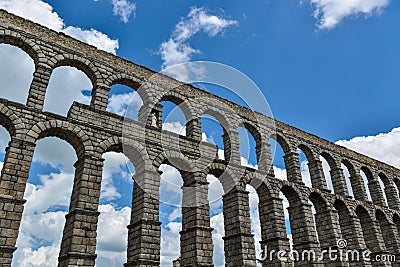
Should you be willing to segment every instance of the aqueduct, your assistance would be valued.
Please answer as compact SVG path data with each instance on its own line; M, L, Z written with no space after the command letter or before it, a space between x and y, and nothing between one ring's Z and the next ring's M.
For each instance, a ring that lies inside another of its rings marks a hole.
M129 228L126 266L159 266L161 224L159 218L159 195L160 173L158 169L161 164L179 162L180 157L211 160L206 168L198 169L196 164L185 169L178 167L184 180L183 200L195 204L182 207L181 251L180 266L213 266L210 218L207 197L207 174L212 174L219 178L225 190L223 198L225 230L224 244L226 266L256 266L255 242L250 229L249 199L246 184L253 184L260 198L259 205L262 239L261 243L271 249L290 251L290 246L285 227L284 209L279 194L283 193L290 203L289 214L294 247L297 251L312 250L319 252L329 247L336 247L339 239L348 240L347 249L362 251L370 250L372 255L387 254L396 255L400 260L400 203L399 199L400 171L393 167L322 139L186 84L182 84L168 77L160 76L152 82L148 82L155 72L54 31L6 12L0 10L0 42L21 48L34 59L35 69L26 104L21 104L0 98L0 124L10 132L11 140L7 149L0 182L0 260L1 266L10 266L15 249L25 202L24 194L36 141L49 136L56 136L70 143L76 151L75 176L69 211L66 218L59 256L59 266L95 266L96 234L99 213L98 209L104 153L110 151L124 152L136 167L135 184L132 194L132 213ZM87 74L93 85L90 106L74 102L66 117L43 111L43 105L50 77L56 66L73 66ZM111 84L124 84L137 88L147 83L140 95L144 103L138 121L124 121L123 117L106 111ZM145 114L156 114L159 121L162 108L158 103L163 99L187 106L186 136L168 132L160 128L160 123L152 123ZM201 114L209 112L219 118L224 130L225 160L216 157L216 146L201 141ZM396 263L361 260L346 261L342 259L307 262L294 262L286 258L262 264L265 266L400 266ZM241 166L237 129L240 121L252 134L256 142L258 169ZM275 139L283 148L287 180L277 179L272 168L269 138ZM313 187L306 187L301 178L298 147L306 153ZM320 155L328 161L333 185L333 192L327 188ZM349 196L342 164L348 169L354 197ZM366 174L372 201L368 200L361 172ZM316 208L315 224L309 200ZM379 179L384 182L384 189L380 188ZM227 112L225 105L236 112ZM169 142L161 142L161 138L166 138Z

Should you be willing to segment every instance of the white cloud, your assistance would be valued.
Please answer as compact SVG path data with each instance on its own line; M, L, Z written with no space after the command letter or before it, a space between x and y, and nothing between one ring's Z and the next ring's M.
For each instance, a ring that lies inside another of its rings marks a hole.
M119 43L117 39L112 39L106 35L94 29L87 30L83 30L77 27L71 27L71 26L63 30L63 32L81 41L89 44L94 46L99 49L111 53L115 55L117 50L119 47Z
M160 198L163 203L173 206L177 207L181 206L182 195L182 191L181 187L183 186L183 180L179 172L176 168L169 166L171 165L162 164L159 169L164 173L161 174L160 193Z
M243 157L241 157L241 165L244 166L249 167L254 169L258 169L258 165L256 165L258 164L254 165L250 163L249 162L247 158Z
M167 227L169 228L172 233L177 234L182 230L182 226L181 223L177 222L172 222L168 223Z
M135 91L123 94L112 94L109 99L108 108L107 106L107 111L136 120L137 120L138 116L138 113L140 108L143 104L142 100L139 95L136 91Z
M207 175L207 182L209 183L208 188L208 200L210 204L210 209L213 211L217 211L221 209L222 203L222 197L224 193L223 187L218 178L217 178L213 175Z
M24 52L20 49L14 46L9 45L5 44L0 44L0 74L2 85L0 89L0 93L1 97L14 101L25 104L35 68L33 60Z
M285 195L281 192L280 191L279 197L283 200L282 204L283 202L284 215L285 219L285 223L288 223L289 217L289 212L288 210L289 206L289 202Z
M54 30L59 31L64 27L64 22L55 11L54 13L52 6L45 2L40 0L4 0L0 2L0 7L10 12L28 19L50 28Z
M382 192L386 206L390 207L389 206L388 200L386 194L384 190L385 186L382 180L381 179L377 180L379 181L379 185L382 191Z
M122 21L125 23L129 22L129 18L133 12L135 16L136 7L136 3L132 3L128 0L112 0L113 8L113 14L117 16L120 16L121 21Z
M17 244L19 248L15 254L14 266L56 266L63 228L72 190L73 176L73 172L64 172L68 167L57 163L62 160L58 156L44 155L41 153L35 153L35 162L47 163L61 169L57 169L61 173L52 173L44 175L39 175L39 182L35 184L28 183L25 195L27 202L25 206L21 228ZM98 267L107 266L121 266L126 260L126 249L127 231L126 227L129 223L130 217L130 208L128 207L117 209L110 205L100 205L99 210L101 213L99 217L98 234L98 250L101 251L97 264ZM121 166L126 164L125 158L122 154L112 153L111 152L104 155L106 161L104 173L107 176L118 174L120 179L129 179L131 182L131 175L126 173ZM49 138L45 138L37 147L38 152L45 148L45 153L49 153L49 147L43 145ZM113 228L113 232L108 230Z
M73 101L76 101L87 104L90 102L90 94L84 94L85 90L91 91L92 86L91 81L83 72L71 67L64 66L55 69L51 75L48 87L45 95L44 110L56 113L62 115L66 115ZM0 45L0 75L3 85L0 89L0 97L25 104L32 79L34 68L33 60L28 55L18 48L10 45Z
M202 141L208 141L206 133L202 132Z
M37 214L42 213L48 210L57 206L68 206L70 200L70 196L72 191L72 187L74 175L70 173L53 173L46 175L39 175L40 183L36 185L29 183L28 182L24 197L28 201L25 205L25 210L24 214Z
M302 180L307 187L312 187L311 177L310 176L308 162L307 160L300 162L300 168L301 172Z
M18 255L14 255L13 260L13 266L26 267L53 267L57 266L59 251L59 245L53 245L49 246L45 246L41 247L34 251L32 248L23 248L20 253L17 249L16 253L20 254L19 257L15 257Z
M113 206L109 204L105 205L100 205L99 208L100 215L99 218L98 235L97 244L97 251L106 251L111 252L122 253L126 251L127 245L127 236L128 234L127 225L129 225L131 213L131 208L127 207L118 210Z
M65 222L65 218L66 212L60 211L52 211L35 214L25 213L21 225L21 229L20 235L18 241L18 247L29 248L48 243L54 244L58 244L61 240L63 228Z
M176 133L181 135L186 136L186 126L182 125L182 123L178 121L173 121L175 122L164 122L162 125L162 129L168 131Z
M259 199L258 195L255 189L251 186L250 185L246 185L246 189L249 193L250 218L251 220L251 229L252 233L254 236L255 246L257 258L260 258L262 250L259 242L262 240L261 231L261 225L259 215L259 208L258 210ZM261 264L257 262L257 266L261 266Z
M77 161L76 153L73 147L67 142L56 137L47 137L38 141L37 140L33 161L35 162L39 162L43 164L48 164L54 168L58 168L62 169L64 173L68 173L73 174L74 170L73 164Z
M351 186L350 175L350 174L346 166L342 163L341 166L342 170L343 168L344 177L345 175L346 185L350 196L354 199L354 194Z
M225 235L224 228L224 219L223 214L222 212L210 218L210 226L214 229L212 233L212 237L214 246L214 254L213 258L214 266L218 266L220 267L225 266L224 251L224 245L223 236Z
M48 111L65 116L66 116L69 109L73 102L76 101L89 105L91 97L83 93L83 91L90 90L92 89L92 85L90 80L84 73L80 71L75 68L66 66L62 66L55 69L52 74L49 83L46 93L46 96L44 104L44 111Z
M94 29L86 30L82 29L78 27L69 26L62 30L65 34L66 34L71 36L83 42L87 43L105 51L109 52L116 55L116 51L119 47L118 40L114 40L109 37L105 34Z
M321 156L320 157L320 161L321 159L323 171L326 183L327 183L327 188L333 192L334 192L333 184L332 181L330 172L330 168L329 164L326 160L326 159Z
M367 17L377 13L379 14L382 10L384 8L389 4L390 0L302 0L301 2L309 1L315 9L313 14L314 18L318 20L317 25L319 29L331 29L335 27L342 21L347 18L360 16L361 15L367 16Z
M169 40L164 42L160 45L159 52L163 61L162 68L165 69L174 65L187 62L191 60L193 55L196 54L201 53L201 51L192 47L188 42L191 37L200 32L204 32L210 37L214 37L224 32L228 27L239 24L237 21L227 19L214 15L208 14L204 8L192 7L186 18L182 18L180 22L176 26ZM189 81L189 72L196 73L201 76L204 71L195 68L189 70L184 66L173 68L166 71L166 74L170 75L182 81Z
M167 68L176 64L184 63L190 61L192 57L192 55L196 53L200 53L200 50L195 49L190 46L190 45L186 43L182 43L173 39L169 39L168 41L162 43L160 47L160 51L163 62L164 61L162 66L163 68Z
M4 153L5 156L5 151L8 144L11 139L10 135L6 129L2 126L0 126L0 154ZM1 157L0 160L3 160L4 158L5 157Z
M21 226L21 232L18 239L18 247L20 248L16 253L16 258L15 262L18 266L56 266L58 253L58 247L60 243L66 212L59 210L62 209L66 210L68 206L71 194L73 175L69 174L59 173L60 174L40 175L41 183L37 185L28 183L25 197L27 201ZM97 248L101 255L97 261L97 266L119 266L126 262L126 251L127 229L126 227L129 223L131 211L130 207L125 207L118 209L111 205L99 205L100 216L99 216ZM106 168L106 173L113 173L113 169L121 160L114 156L114 165L112 160L108 160L110 166ZM49 261L48 257L52 255L48 253L55 251L55 260L49 265L44 261ZM26 258L32 257L38 258L36 261L26 262ZM107 157L112 159L112 155L106 154ZM113 228L113 232L108 230ZM50 248L46 244L51 244Z
M280 180L287 180L287 174L286 169L283 169L273 166L274 172L275 177Z
M392 129L389 133L381 133L377 135L373 136L365 136L355 137L349 140L340 140L335 143L381 161L391 165L395 167L400 168L400 127Z
M117 204L109 204L99 205L99 211L100 213L98 226L97 253L99 255L96 261L96 267L117 266L122 266L126 261L127 236L128 232L126 228L130 221L131 207L116 208L119 199L126 197L130 198L130 196L124 196L119 190L122 188L116 185L117 178L121 187L121 181L124 181L124 186L128 185L132 188L133 183L132 176L135 168L123 153L108 152L103 155L104 160L100 200L113 201Z
M366 175L362 170L360 173L360 174L363 180L364 185L366 192L368 200L372 201L372 199L368 185L368 179Z
M95 267L102 267L119 266L123 266L124 263L126 263L126 252L116 252L102 251L97 257Z
M170 222L164 227L162 227L161 234L162 238L161 243L161 262L160 266L163 267L172 266L172 261L177 259L180 254L179 243L180 245L180 237L179 233L182 228L181 222Z
M55 12L53 10L52 6L41 0L4 0L0 2L0 7L10 12L28 19L50 28L56 31L63 32L84 42L93 45L98 48L106 51L115 54L119 46L118 44L118 40L114 40L108 37L108 36L93 29L89 30L82 30L80 27L66 26L62 18Z
M218 149L217 154L219 159L224 160L225 158L224 150L220 149ZM203 141L205 141L204 139ZM206 138L207 140L207 137Z
M50 165L53 169L44 168L40 170L46 174L37 174L38 182L31 177L27 184L24 197L27 201L24 207L24 211L21 223L21 227L17 242L18 249L14 256L13 266L56 266L60 242L71 195L74 176L72 165L76 161L76 156L72 147L65 142L52 137L49 137L42 140L38 141L33 159L33 165L38 164ZM36 165L35 168L44 166L42 165ZM34 185L31 181L35 181Z
M39 175L40 181L37 185L29 183L28 182L24 197L27 201L25 205L21 225L21 229L18 237L17 244L18 249L15 253L13 262L13 266L56 266L61 238L65 220L66 210L68 206L72 190L73 174L64 173L53 173L46 175Z
M210 226L214 229L212 233L213 246L213 260L214 266L224 266L225 261L224 256L224 240L223 242L224 230L223 203L222 198L224 192L223 188L218 178L213 175L207 175L207 182L209 183L208 190L208 199L210 206Z
M133 181L132 177L134 169L133 165L125 155L121 153L112 152L108 152L103 155L104 160L105 159L103 168L101 190L101 200L111 201L122 197L122 196L115 184L114 178L121 180L132 186L133 185Z
M168 215L168 220L171 222L179 218L181 218L181 216L182 212L180 207L179 207L175 209L174 208L173 212Z

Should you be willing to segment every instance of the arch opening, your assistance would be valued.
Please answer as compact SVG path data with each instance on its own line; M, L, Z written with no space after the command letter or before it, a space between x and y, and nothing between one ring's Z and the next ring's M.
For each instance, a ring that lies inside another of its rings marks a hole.
M385 191L386 185L387 184L389 183L388 178L382 173L380 173L377 178L378 178L379 185L380 191L384 199L387 208L389 205L386 193Z
M348 167L342 161L341 165L342 171L343 169L343 174L345 178L346 185L349 196L351 196L353 200L354 199L355 199L351 182L350 176L350 172Z
M254 236L255 248L257 257L262 255L262 248L260 242L262 241L261 230L261 226L259 210L259 204L260 202L258 194L256 190L250 185L246 185L246 189L249 193L249 202L250 214L251 232ZM257 266L262 266L258 261Z
M23 50L19 47L7 44L0 44L0 71L2 74L2 85L0 88L0 97L16 102L23 104L27 101L30 85L32 81L35 68L35 64L33 59Z
M269 142L271 149L273 171L276 178L282 180L287 180L287 175L285 163L284 158L285 153L282 146L281 145L277 140L273 138L269 138Z
M241 158L241 165L244 166L256 169L258 169L258 162L260 153L260 149L257 145L256 139L253 135L247 128L243 127L238 127L237 132L238 132L239 140L239 151Z
M117 83L110 86L109 96L108 100L107 111L136 121L138 120L139 112L140 108L143 106L143 102L140 96L137 92L135 87Z
M109 266L122 266L127 260L127 251L128 229L127 227L130 223L132 198L132 194L134 185L132 175L135 170L134 166L124 154L111 151L103 154L102 157L104 160L102 175L100 196L98 210L100 214L98 218L96 253L98 255L96 259L96 266L102 267Z
M334 193L335 192L334 189L331 174L331 167L328 161L324 155L320 155L320 157L319 158L322 163L323 175L324 173L325 180L327 187L330 191Z
M298 157L300 165L300 171L302 179L302 180L306 186L312 188L312 182L311 180L312 178L310 174L309 166L310 162L306 154L303 149L305 148L301 146L297 148L296 152L298 153Z
M210 225L213 229L212 233L213 247L213 266L225 266L225 262L224 243L223 237L225 236L224 217L223 212L223 204L222 197L224 193L223 187L219 179L214 176L209 174L207 177L207 182L209 183L208 190L208 199L210 207Z
M360 174L363 180L364 185L366 192L368 201L372 201L372 199L369 186L369 181L371 178L367 176L366 172L365 174L365 170L363 167L360 171Z
M3 167L4 159L5 161L6 149L11 139L10 133L9 133L5 127L1 126L0 127L0 172Z
M183 111L180 106L178 106L175 102L165 100L160 102L160 103L162 110L162 129L168 131L170 131L176 133L180 135L186 136L186 124L187 120L185 115Z
M53 70L52 74L51 74L45 97L43 110L64 116L66 116L70 108L74 101L85 104L89 104L91 99L91 94L93 86L91 81L87 75L82 71L75 67L65 66L60 66Z
M182 200L183 192L181 188L183 185L183 179L181 174L177 169L170 165L166 164L161 164L158 170L162 171L159 193L160 191L160 209L159 216L161 223L161 266L172 266L174 260L179 259L181 250L180 241L180 232L182 229Z
M37 141L30 169L29 176L26 186L24 197L27 201L24 208L17 244L18 248L13 257L13 266L23 266L35 258L38 265L44 265L50 262L57 263L63 230L65 222L65 216L69 209L75 170L74 163L77 159L77 154L71 144L57 137L46 137ZM44 254L46 257L39 256Z
M230 158L226 158L227 154L227 151L225 151L225 145L229 143L230 145L229 137L226 133L221 123L213 116L206 113L201 116L202 139L202 141L208 142L217 146L217 157L222 160L227 160Z
M290 202L289 200L283 192L281 191L279 194L279 198L281 198L283 207L285 221L286 233L286 237L289 239L290 251L293 251L294 243L293 239L292 226L292 221L290 217L290 210L289 212L290 206Z

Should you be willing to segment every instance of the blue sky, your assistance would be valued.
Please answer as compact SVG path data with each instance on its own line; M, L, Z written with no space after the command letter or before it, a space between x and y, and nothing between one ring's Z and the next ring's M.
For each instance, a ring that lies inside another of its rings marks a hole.
M254 81L265 96L276 119L398 167L400 166L400 107L398 103L400 83L400 55L399 2L383 0L348 1L332 0L253 1L245 4L241 1L195 1L71 0L67 1L47 0L0 0L0 7L87 42L107 51L158 71L175 63L200 60L222 63L237 69ZM69 144L56 138L47 138L38 142L25 195L27 201L15 258L17 266L55 266L64 219L68 207L76 157L75 152ZM98 235L97 266L121 266L125 259L126 227L129 221L132 182L131 178L134 168L122 154L109 153L105 155ZM181 186L182 180L176 169L163 165L160 218L162 222L162 266L171 266L171 261L179 256L175 246L179 245ZM73 68L59 67L52 75L46 95L45 110L65 115L72 101L90 103L90 80L81 72ZM0 90L0 97L24 103L34 68L32 61L21 51L6 45L0 45L0 76L4 86ZM223 266L223 243L222 188L215 177L210 176L211 224L213 228L215 266ZM128 104L132 102L136 111L141 105L140 99L134 98L134 90L121 86L112 86L108 111L123 115ZM171 104L164 103L163 129L184 133L184 115ZM222 128L209 117L203 119L203 139L217 144L223 155ZM254 139L239 128L243 164L256 165ZM251 192L252 231L258 243L260 239L260 225L258 220L257 195ZM237 97L218 87L198 84L203 88L233 101L240 101ZM276 177L285 179L285 170L279 147L274 163ZM2 162L9 137L0 127L0 158ZM309 185L310 181L305 155L300 154L303 180ZM327 183L331 184L328 165L323 161Z
M335 28L328 30L317 30L316 19L312 17L313 7L306 1L301 5L298 0L284 1L254 1L245 4L241 1L163 1L137 1L136 6L136 16L132 15L128 23L121 22L119 16L113 16L111 2L106 0L92 1L73 1L48 1L60 15L68 25L78 25L83 28L92 28L99 29L111 37L119 39L118 55L156 70L160 70L162 63L158 50L161 43L169 38L180 18L185 17L192 6L203 7L212 14L216 14L237 21L239 25L228 28L221 36L210 38L204 33L197 34L189 40L193 48L201 50L201 54L195 54L192 60L206 60L220 62L238 69L253 79L265 95L276 118L290 124L333 141L390 130L399 123L400 107L396 98L400 82L398 73L400 58L398 47L400 40L400 30L397 26L400 22L398 15L400 4L394 0L377 15L375 11L369 15L357 14L345 19Z

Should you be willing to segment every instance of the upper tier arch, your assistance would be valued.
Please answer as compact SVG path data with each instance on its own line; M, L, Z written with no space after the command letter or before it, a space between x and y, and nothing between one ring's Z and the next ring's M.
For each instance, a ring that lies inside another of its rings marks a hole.
M45 61L45 58L41 48L34 41L23 36L18 33L14 32L12 32L0 29L0 43L15 46L21 49L25 52L31 57L35 64L36 65L40 62Z
M91 81L93 87L95 88L99 85L104 84L104 80L102 75L98 69L90 60L85 58L81 56L68 54L64 53L65 54L60 54L53 57L49 59L49 67L53 70L58 67L67 66L74 67L86 74Z

